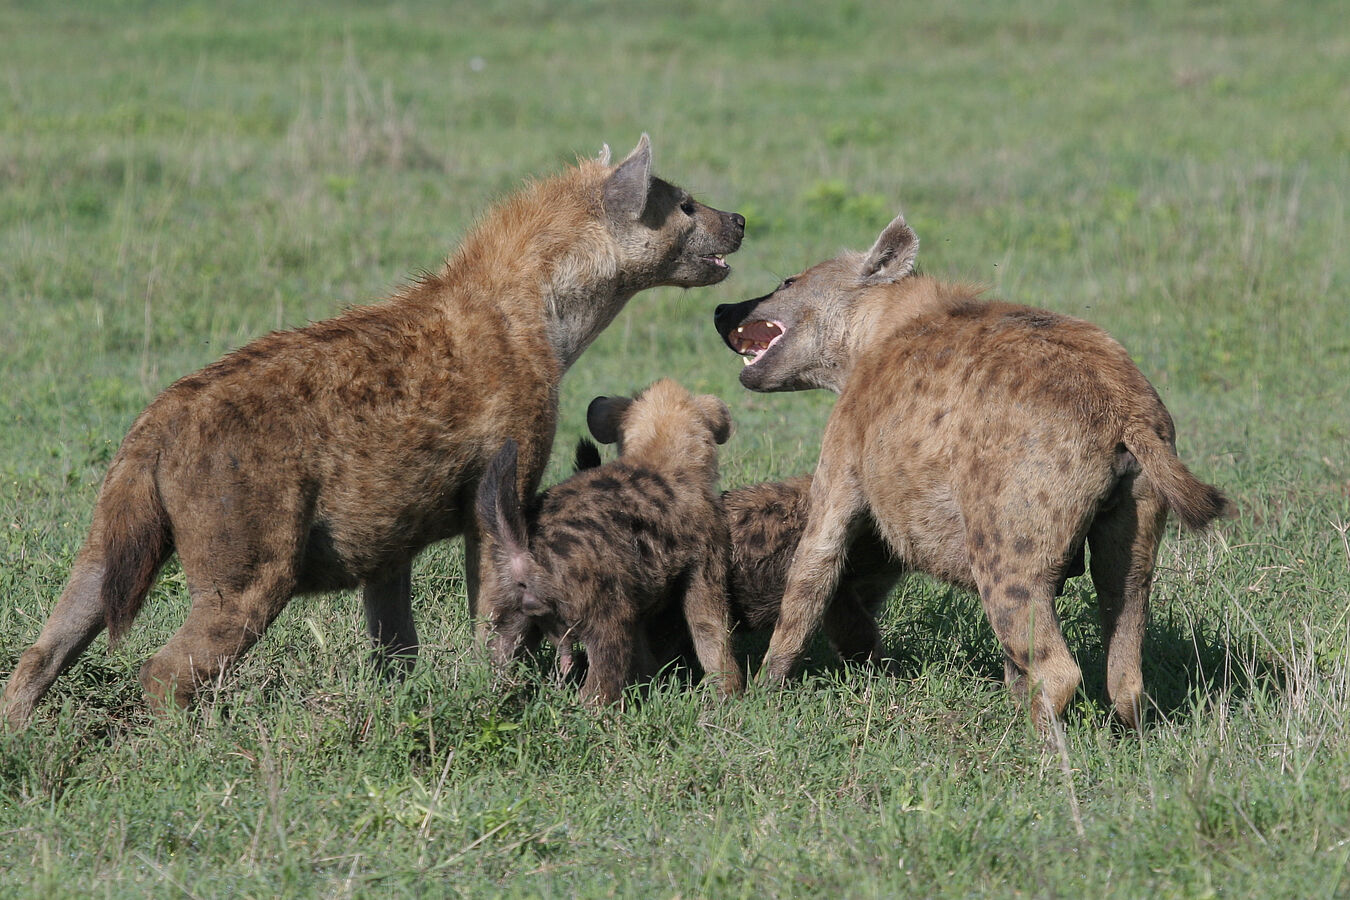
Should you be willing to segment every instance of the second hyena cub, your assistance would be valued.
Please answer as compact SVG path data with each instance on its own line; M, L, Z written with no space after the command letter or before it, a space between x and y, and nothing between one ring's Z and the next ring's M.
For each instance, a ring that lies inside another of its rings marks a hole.
M726 516L730 542L728 596L733 624L737 631L761 632L772 630L777 624L790 565L809 517L812 476L802 475L779 481L759 482L722 492L722 505ZM846 662L878 664L885 658L876 619L895 586L910 570L894 553L871 521L859 522L848 544L838 583L824 613L823 628L833 648ZM665 620L651 624L647 634L659 664L687 657L688 640ZM595 445L584 439L576 447L575 466L578 472L601 465L600 453ZM1080 544L1071 563L1062 573L1055 593L1060 594L1067 579L1085 573L1084 547Z
M712 395L695 396L670 379L658 381L635 398L600 397L588 409L588 426L599 441L619 444L619 457L606 465L584 470L523 505L516 493L515 448L509 441L494 459L480 485L477 504L480 524L498 546L494 575L525 616L533 617L556 643L581 642L587 651L588 670L581 697L588 702L603 704L617 701L624 686L656 669L646 638L645 620L672 604L680 604L702 669L719 680L723 695L740 692L744 682L732 651L726 591L728 540L717 487L717 446L729 438L732 420L724 403ZM493 646L494 657L509 659L514 647Z

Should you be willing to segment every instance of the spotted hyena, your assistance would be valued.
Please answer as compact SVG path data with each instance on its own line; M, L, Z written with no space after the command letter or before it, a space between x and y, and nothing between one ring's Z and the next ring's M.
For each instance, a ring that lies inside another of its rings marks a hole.
M1174 424L1157 394L1120 345L1088 322L1046 311L978 297L979 290L914 274L918 237L898 216L866 253L849 252L811 267L765 296L716 309L715 324L729 347L747 358L740 382L756 392L824 388L840 395L827 425L810 492L810 512L789 576L764 669L773 681L788 677L834 592L844 552L860 521L871 518L891 551L909 567L978 591L989 620L1005 651L1005 679L1019 697L1036 696L1036 720L1044 725L1061 712L1082 678L1060 632L1053 599L1086 540L1103 622L1108 690L1120 720L1137 726L1143 701L1140 655L1154 562L1169 508L1190 528L1200 528L1232 509L1221 491L1196 479L1176 457Z
M480 484L478 502L480 526L498 548L494 573L510 603L561 647L564 667L570 659L567 648L574 640L584 646L589 663L582 698L600 704L617 701L624 686L656 670L647 639L647 621L667 608L678 608L704 670L717 678L723 694L738 692L744 683L731 648L731 622L726 596L728 540L717 487L717 446L728 439L732 424L725 404L711 395L696 396L665 378L634 398L598 397L588 408L588 424L599 441L619 444L618 459L586 469L523 504L515 492L515 444L506 443ZM502 636L525 633L525 629L503 629L494 640L494 654L500 661L514 654Z
M93 513L93 524L62 595L34 644L22 654L4 692L3 707L9 725L20 728L55 679L106 626L115 641L129 627L163 562L177 550L192 601L183 627L142 667L141 680L154 705L186 704L200 685L212 681L250 647L295 594L362 586L368 630L383 658L409 665L418 645L411 612L411 560L431 541L465 535L471 610L491 617L494 597L476 598L481 547L474 524L473 499L481 472L507 438L519 447L519 488L527 493L536 487L553 441L559 381L567 369L636 292L656 285L711 286L729 273L723 256L740 247L745 220L698 203L684 190L653 176L647 136L619 165L609 165L608 151L561 174L532 184L488 214L444 265L381 303L354 309L329 320L259 338L169 387L136 419L110 466Z

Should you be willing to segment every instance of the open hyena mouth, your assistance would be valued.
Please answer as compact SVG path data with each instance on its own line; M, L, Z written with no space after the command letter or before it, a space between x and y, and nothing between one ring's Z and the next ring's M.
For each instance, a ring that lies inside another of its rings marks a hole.
M753 365L785 334L785 329L781 322L758 320L742 324L730 332L727 338L728 343L734 351L742 355L746 366Z
M721 253L699 256L700 260L716 267L725 269L729 267L725 259L725 254Z

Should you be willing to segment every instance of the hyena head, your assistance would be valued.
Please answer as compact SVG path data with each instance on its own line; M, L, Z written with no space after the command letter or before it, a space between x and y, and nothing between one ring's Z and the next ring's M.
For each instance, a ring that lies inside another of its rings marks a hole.
M714 395L694 395L672 379L661 379L634 397L596 397L588 407L587 422L592 435L602 443L617 443L620 455L670 458L677 466L697 468L710 474L709 489L713 489L717 468L717 446L726 442L732 431L730 411L724 402Z
M603 204L606 220L618 251L620 277L635 291L662 285L697 287L717 284L731 272L724 257L741 247L746 221L740 214L720 211L696 201L688 192L651 174L651 150L648 136L643 134L636 148L615 167L604 183ZM601 161L607 161L609 149L605 147Z
M919 238L899 215L883 231L868 253L846 252L786 279L768 295L738 303L719 305L715 311L715 327L730 348L744 357L745 366L739 378L743 386L758 392L792 391L819 388L840 392L851 365L853 350L869 323L866 305L859 302L874 288L898 281L914 273Z

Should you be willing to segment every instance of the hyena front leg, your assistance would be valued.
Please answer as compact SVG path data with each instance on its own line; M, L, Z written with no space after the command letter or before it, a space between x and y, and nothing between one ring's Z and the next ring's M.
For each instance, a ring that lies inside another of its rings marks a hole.
M761 669L761 677L779 684L787 679L799 663L807 642L819 626L838 585L853 521L864 509L864 502L853 479L841 472L832 471L823 459L812 482L810 513L788 574L778 622Z
M389 570L370 580L363 586L363 601L368 632L373 643L376 666L385 674L403 678L411 672L418 652L418 639L411 609L411 563L406 563Z
M621 697L623 689L632 681L635 669L637 645L637 621L629 603L622 603L599 614L589 623L584 638L588 663L587 675L581 691L582 702L595 706L603 706L617 702ZM584 608L604 609L605 603L599 602Z
M720 692L724 698L744 691L744 678L736 659L731 636L732 624L726 590L726 568L724 558L714 557L705 560L692 574L683 602L684 617L694 645L695 653L707 677L717 679Z
M71 574L62 594L35 643L22 654L6 687L0 704L9 727L17 730L26 725L36 704L46 693L55 679L82 653L105 626L105 614L101 594L104 566L87 544L77 557Z

